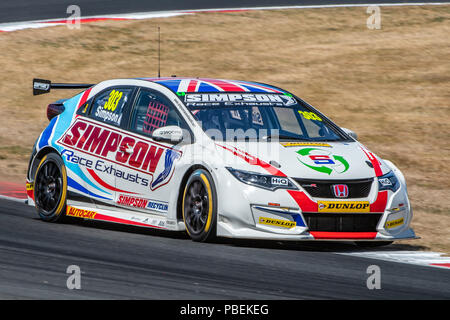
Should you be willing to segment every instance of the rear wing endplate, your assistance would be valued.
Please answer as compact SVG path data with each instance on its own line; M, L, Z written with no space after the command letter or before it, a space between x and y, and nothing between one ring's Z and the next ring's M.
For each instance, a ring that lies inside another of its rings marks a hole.
M90 84L68 83L53 83L49 80L42 79L38 79L34 78L33 81L33 95L38 95L42 94L49 93L51 89L85 89L90 87L94 85L95 84Z

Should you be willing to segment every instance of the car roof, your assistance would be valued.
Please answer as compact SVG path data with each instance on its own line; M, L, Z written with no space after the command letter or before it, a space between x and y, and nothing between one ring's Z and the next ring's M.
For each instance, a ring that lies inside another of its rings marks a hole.
M188 93L195 92L199 93L214 92L236 92L259 93L279 93L283 94L287 92L279 88L265 84L256 82L251 82L239 80L211 79L211 78L167 77L161 77L159 78L138 78L141 80L145 80L161 84L165 86L176 93L183 92Z

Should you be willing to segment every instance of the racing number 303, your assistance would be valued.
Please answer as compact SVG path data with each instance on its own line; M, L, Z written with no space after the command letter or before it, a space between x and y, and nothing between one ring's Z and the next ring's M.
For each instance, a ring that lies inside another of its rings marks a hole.
M300 110L298 111L305 119L310 120L322 121L322 119L314 113L313 112L301 111Z
M112 111L115 111L120 100L122 98L123 92L118 91L116 90L112 90L109 97L108 101L105 103L104 108L104 109Z

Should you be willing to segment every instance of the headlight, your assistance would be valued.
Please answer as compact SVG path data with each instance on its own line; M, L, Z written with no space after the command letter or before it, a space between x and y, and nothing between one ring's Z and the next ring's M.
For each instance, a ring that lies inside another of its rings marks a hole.
M390 171L390 172L382 176L378 177L378 183L379 191L386 190L390 190L394 191L394 192L398 190L400 186L400 184L393 171Z
M270 175L266 175L247 171L239 170L229 167L225 168L235 177L240 181L247 184L270 190L275 190L280 188L285 189L298 189L287 177L282 177Z

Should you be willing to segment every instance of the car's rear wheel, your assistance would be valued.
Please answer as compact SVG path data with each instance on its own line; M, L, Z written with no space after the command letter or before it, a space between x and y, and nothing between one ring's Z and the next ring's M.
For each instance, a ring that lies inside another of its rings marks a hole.
M52 222L61 221L65 218L67 186L67 177L64 164L61 158L57 154L51 153L46 155L41 159L35 174L34 185L34 190L35 206L39 215L42 220Z
M217 204L217 199L215 186L212 177L206 170L198 169L192 173L187 182L184 189L182 207L183 218L187 232L193 241L197 241L210 242L216 238Z

